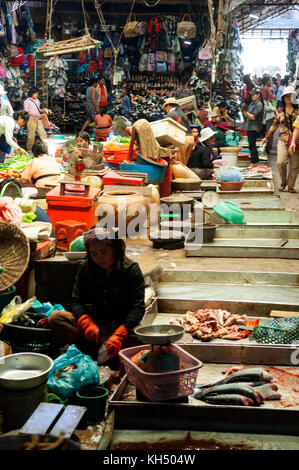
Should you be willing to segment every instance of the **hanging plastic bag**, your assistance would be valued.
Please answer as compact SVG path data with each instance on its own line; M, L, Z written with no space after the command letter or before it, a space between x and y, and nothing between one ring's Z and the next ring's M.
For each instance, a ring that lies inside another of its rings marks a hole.
M31 308L30 306L29 312L41 313L48 316L49 317L54 311L59 310L65 310L65 309L61 304L57 304L53 305L49 302L41 303L40 301L36 300L35 301Z
M199 51L198 56L199 59L202 60L211 60L212 58L211 49L209 41L206 40L203 44Z
M90 356L83 354L73 343L64 354L55 359L54 364L49 373L47 384L49 391L63 398L72 398L76 392L80 390L82 387L90 385L99 385L100 379L96 362L92 360Z

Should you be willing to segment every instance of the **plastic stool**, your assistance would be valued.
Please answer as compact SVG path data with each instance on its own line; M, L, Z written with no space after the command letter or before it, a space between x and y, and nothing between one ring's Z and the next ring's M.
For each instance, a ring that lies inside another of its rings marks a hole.
M63 220L65 221L60 221L56 223L55 230L55 236L57 240L57 249L64 251L69 251L69 246L72 241L78 237L82 235L82 233L86 231L88 227L86 223L74 220Z

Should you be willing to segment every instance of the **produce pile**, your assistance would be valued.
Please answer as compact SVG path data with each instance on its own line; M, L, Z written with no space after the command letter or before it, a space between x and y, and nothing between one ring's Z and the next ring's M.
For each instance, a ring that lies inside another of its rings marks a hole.
M175 324L183 326L186 332L194 337L203 341L208 341L216 338L231 339L241 339L247 337L251 332L247 330L239 330L238 325L255 326L259 323L259 319L248 322L247 315L233 314L225 310L217 309L201 309L194 312L188 311L179 319L170 320L170 324Z
M281 396L271 374L262 368L247 368L232 366L225 371L225 377L212 385L203 386L194 393L194 398L212 404L236 405L239 406L260 406L266 400L279 400Z
M18 155L14 157L9 159L6 163L2 163L0 164L0 168L1 174L3 170L9 170L18 172L22 172L25 168L32 158L28 155L24 154L25 155ZM15 176L10 174L4 177L11 176Z
M20 171L10 169L2 170L0 168L0 179L5 179L9 177L18 178L20 178L22 174L22 172Z

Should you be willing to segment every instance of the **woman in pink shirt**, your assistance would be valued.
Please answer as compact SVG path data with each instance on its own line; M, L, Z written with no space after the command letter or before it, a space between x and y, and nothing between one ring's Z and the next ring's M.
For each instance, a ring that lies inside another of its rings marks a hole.
M48 136L43 125L41 112L40 107L40 102L38 99L38 94L39 92L37 88L33 88L28 91L28 96L24 103L24 110L29 113L29 119L27 123L27 129L28 133L27 140L27 151L32 151L32 147L35 141L35 135L36 130L41 140L47 139Z

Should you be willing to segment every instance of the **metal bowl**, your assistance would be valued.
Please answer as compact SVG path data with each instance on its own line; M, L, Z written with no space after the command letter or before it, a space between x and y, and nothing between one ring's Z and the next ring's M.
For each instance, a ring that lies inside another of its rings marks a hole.
M184 335L185 331L183 327L178 325L152 325L136 328L135 331L136 335L141 342L147 344L167 344L175 342L181 339Z
M10 355L0 358L0 386L6 389L21 390L33 388L47 381L48 373L53 366L53 360L49 357L42 354L25 352Z

